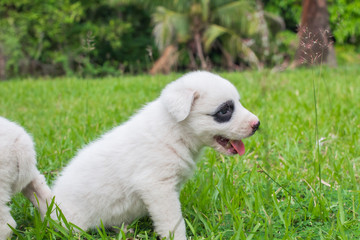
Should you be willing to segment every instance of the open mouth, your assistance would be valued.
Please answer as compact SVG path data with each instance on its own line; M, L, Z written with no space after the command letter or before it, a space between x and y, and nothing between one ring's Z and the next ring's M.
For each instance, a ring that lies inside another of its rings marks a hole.
M216 142L220 145L230 154L236 154L243 155L245 152L245 148L244 143L240 140L231 140L221 136L215 136L215 138Z

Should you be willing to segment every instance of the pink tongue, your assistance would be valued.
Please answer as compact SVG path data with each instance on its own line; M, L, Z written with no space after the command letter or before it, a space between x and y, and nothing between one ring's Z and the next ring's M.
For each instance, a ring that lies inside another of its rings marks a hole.
M230 142L231 144L235 149L239 155L243 155L245 152L245 148L244 143L240 140L231 140Z

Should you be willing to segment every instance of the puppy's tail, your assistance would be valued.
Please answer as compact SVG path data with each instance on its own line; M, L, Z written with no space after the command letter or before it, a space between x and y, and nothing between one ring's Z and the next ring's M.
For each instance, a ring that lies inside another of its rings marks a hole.
M52 197L52 193L49 187L46 183L44 176L38 172L38 173L34 178L22 191L23 194L32 202L34 206L38 208L42 217L46 214L47 209L47 205L50 204Z

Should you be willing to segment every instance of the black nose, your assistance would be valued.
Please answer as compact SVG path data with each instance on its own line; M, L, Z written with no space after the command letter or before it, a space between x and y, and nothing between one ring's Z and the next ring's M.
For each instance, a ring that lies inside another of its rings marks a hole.
M260 125L260 121L256 121L258 122L253 123L252 128L254 133L257 129L258 131L258 129Z

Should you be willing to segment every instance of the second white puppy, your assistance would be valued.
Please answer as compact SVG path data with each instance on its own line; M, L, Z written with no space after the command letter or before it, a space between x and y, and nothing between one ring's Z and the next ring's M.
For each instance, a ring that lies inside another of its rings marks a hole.
M8 225L16 228L16 223L10 214L10 210L6 203L10 201L12 195L21 191L22 191L25 196L30 199L33 204L40 209L41 214L44 215L47 207L46 201L51 198L51 192L45 181L45 178L40 173L36 167L36 155L32 138L30 136L21 126L2 117L0 117L0 240L6 239L11 236L12 231Z
M128 121L107 133L81 150L65 169L54 185L53 191L56 201L68 220L84 229L95 228L102 221L105 226L121 226L147 214L151 216L156 230L163 238L174 234L174 239L186 239L185 223L182 216L179 195L182 184L190 177L196 166L196 161L201 150L205 146L209 146L225 154L244 154L245 150L242 139L252 135L257 129L260 123L257 117L244 108L239 101L239 95L235 87L228 81L216 75L206 72L194 72L184 76L170 84L163 90L159 98L150 103Z

